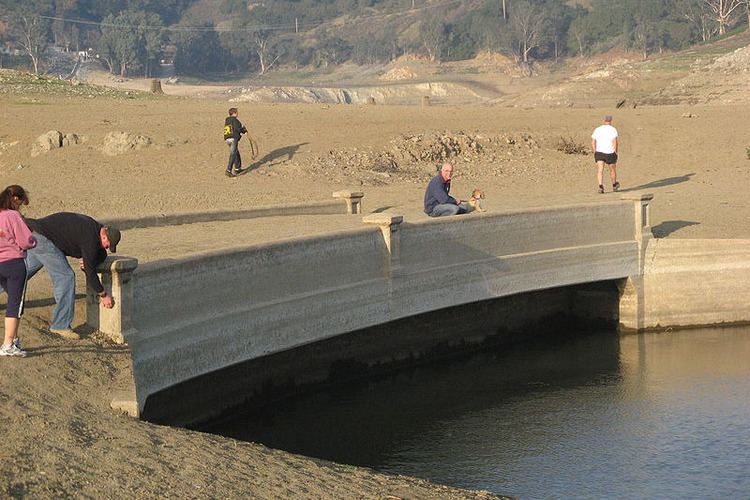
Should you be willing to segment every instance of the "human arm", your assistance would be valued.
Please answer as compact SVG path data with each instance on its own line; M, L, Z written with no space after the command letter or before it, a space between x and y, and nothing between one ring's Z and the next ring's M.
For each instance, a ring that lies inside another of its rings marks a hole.
M100 299L100 303L107 309L114 307L114 300L106 291L102 285L95 268L106 258L106 250L97 247L92 251L90 248L88 252L82 252L83 257L79 263L86 276L87 285L92 288Z
M619 137L615 137L613 141L614 152L617 153L619 152Z
M448 194L449 189L439 176L435 176L430 182L428 186L429 196L436 200L438 204L458 204L455 199Z
M13 211L9 212L11 216L9 220L10 227L9 228L13 233L13 237L16 244L21 250L27 250L36 247L37 242L31 231L18 212Z

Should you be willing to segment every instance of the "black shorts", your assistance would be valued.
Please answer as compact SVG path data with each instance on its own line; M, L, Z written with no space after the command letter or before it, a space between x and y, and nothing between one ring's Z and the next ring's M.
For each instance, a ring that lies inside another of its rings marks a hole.
M602 161L606 164L611 165L616 164L618 158L617 153L608 154L600 152L595 152L594 158L596 162Z

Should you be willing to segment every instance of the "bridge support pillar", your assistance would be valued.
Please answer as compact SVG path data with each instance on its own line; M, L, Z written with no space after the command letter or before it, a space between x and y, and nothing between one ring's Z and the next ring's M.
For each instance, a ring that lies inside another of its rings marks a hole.
M88 287L86 301L87 325L102 332L113 341L120 344L125 343L126 335L134 329L133 322L133 273L139 264L136 258L108 256L106 260L98 266L97 271L104 287L107 292L114 300L114 308L106 309L99 304L99 297Z
M374 213L363 218L363 223L377 225L381 230L389 256L386 274L390 278L401 269L400 259L400 226L404 216L384 213Z
M347 204L347 214L362 214L362 199L364 195L364 192L344 191L338 191L333 193L333 197L336 198L345 200Z
M621 281L618 286L620 292L619 315L620 331L642 331L645 327L645 302L644 285L645 259L646 250L649 242L653 237L650 219L650 204L653 198L653 194L635 192L623 194L621 199L633 201L635 205L634 210L634 231L635 239L638 245L638 274L631 276Z

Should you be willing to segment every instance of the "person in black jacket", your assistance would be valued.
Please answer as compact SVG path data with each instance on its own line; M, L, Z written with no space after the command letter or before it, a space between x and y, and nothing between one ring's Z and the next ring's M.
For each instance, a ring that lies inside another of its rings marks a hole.
M229 177L235 177L242 169L242 161L239 149L239 144L242 134L248 133L246 129L238 119L238 109L233 107L228 110L229 116L225 119L224 130L224 138L226 143L230 149L229 159L225 174Z
M28 278L32 277L41 267L46 267L52 281L56 306L51 319L49 331L68 339L77 339L81 337L70 328L74 315L75 287L75 275L66 258L68 256L81 259L81 269L85 272L87 285L99 296L101 304L106 308L113 308L114 300L104 289L96 271L97 266L105 260L108 250L114 253L121 238L120 232L117 228L104 226L92 218L82 214L67 212L60 212L38 219L27 219L27 223L37 241L37 247L27 253L26 261Z

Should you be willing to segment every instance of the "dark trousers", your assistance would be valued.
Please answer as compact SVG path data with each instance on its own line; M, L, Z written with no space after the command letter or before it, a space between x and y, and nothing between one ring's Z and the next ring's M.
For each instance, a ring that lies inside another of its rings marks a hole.
M9 260L0 263L0 285L7 293L6 317L15 318L22 316L27 278L27 272L25 263L23 257Z
M228 160L227 171L231 172L233 168L237 171L241 170L242 166L242 161L240 152L238 146L239 140L227 139L226 142L230 149L229 162Z

